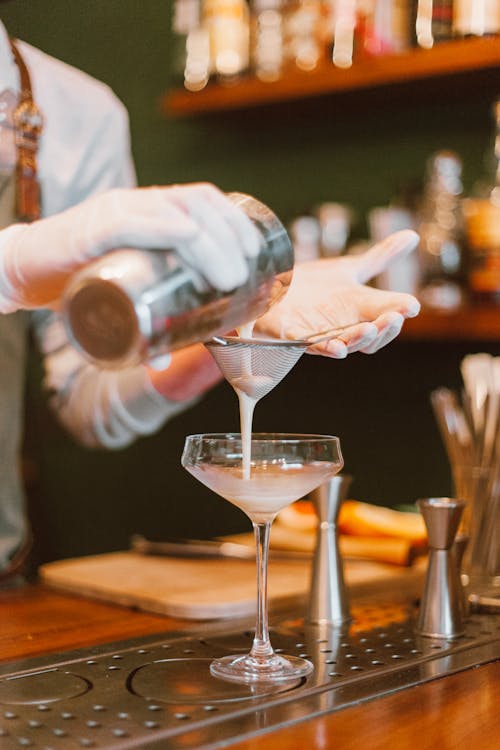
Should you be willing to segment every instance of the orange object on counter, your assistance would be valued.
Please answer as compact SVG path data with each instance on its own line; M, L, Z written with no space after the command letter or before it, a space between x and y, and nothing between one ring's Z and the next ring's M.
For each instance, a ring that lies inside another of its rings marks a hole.
M425 545L427 541L427 534L424 521L420 514L400 511L353 500L345 501L340 510L338 522L339 532L346 534L369 536L394 537L406 539L415 544Z
M427 542L427 534L423 519L419 514L400 511L355 500L346 500L341 507L338 520L338 526L340 534L368 537L388 537L409 540L413 545L425 546ZM307 500L299 500L281 511L277 519L290 528L305 531L315 530L317 521L312 502Z

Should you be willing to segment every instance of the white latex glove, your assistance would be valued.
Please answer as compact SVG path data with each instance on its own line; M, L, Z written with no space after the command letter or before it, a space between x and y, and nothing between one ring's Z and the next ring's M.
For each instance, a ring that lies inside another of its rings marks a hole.
M25 225L13 225L0 233L0 312L48 306L56 302L69 278L75 271L110 250L125 247L156 249L174 248L185 262L196 270L214 287L226 291L244 283L249 275L245 258L256 256L259 250L258 233L249 218L212 184L200 183L180 186L112 190L93 197L57 215Z
M380 273L394 260L412 251L420 241L418 235L409 229L391 235L362 254L306 262L295 267L292 283L285 297L256 322L254 333L280 338L295 339L306 339L313 335L342 327L350 326L335 337L308 348L307 352L336 358L343 358L352 352L373 353L391 341L399 334L405 318L416 316L421 308L418 300L410 294L380 290L366 285L367 281Z

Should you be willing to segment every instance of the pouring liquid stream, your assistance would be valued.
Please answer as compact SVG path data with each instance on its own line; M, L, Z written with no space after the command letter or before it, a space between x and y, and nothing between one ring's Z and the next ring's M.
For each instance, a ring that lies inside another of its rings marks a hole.
M251 476L251 464L252 424L255 405L285 377L300 358L308 345L305 341L288 342L281 340L275 343L271 340L263 341L253 338L254 320L237 328L237 337L231 337L232 343L228 345L218 346L221 342L211 348L212 353L228 382L236 393L239 402L240 430L242 446L242 479L249 480Z
M242 368L243 375L232 383L236 392L239 403L240 425L240 430L242 438L242 472L244 480L249 480L251 475L251 442L253 415L256 404L258 400L255 394L255 391L259 377L252 374L251 359L251 349L242 352L241 355L243 357ZM242 338L252 338L255 321L252 321L243 325L237 329L238 335Z
M253 414L256 404L280 382L302 355L303 347L292 346L288 347L259 345L258 339L254 344L244 344L232 350L237 366L234 359L232 363L237 372L237 377L233 374L226 375L228 381L236 392L239 401L240 429L242 444L242 473L243 479L249 480L251 473L251 449ZM237 329L238 337L244 342L253 339L254 320Z

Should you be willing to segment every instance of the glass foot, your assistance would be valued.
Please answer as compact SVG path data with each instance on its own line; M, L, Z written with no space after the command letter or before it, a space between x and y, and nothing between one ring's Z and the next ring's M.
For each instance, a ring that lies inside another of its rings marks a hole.
M210 667L211 674L224 680L242 683L281 683L302 678L314 671L312 663L305 659L297 657L274 654L270 657L258 659L249 655L236 655L219 658L211 662Z
M302 684L302 679L274 683L270 682L257 683L253 682L230 682L215 678L210 672L209 668L212 658L173 658L146 664L136 670L128 680L128 689L134 694L150 700L172 704L188 705L193 704L205 705L206 711L215 704L244 701L265 697L289 691Z

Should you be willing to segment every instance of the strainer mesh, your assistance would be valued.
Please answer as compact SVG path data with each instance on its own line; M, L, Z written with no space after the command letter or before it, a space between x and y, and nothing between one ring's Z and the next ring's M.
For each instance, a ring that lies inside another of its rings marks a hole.
M205 343L208 349L217 363L222 373L231 386L257 400L265 396L285 377L300 358L306 348L306 344L289 343L256 340L216 339Z

